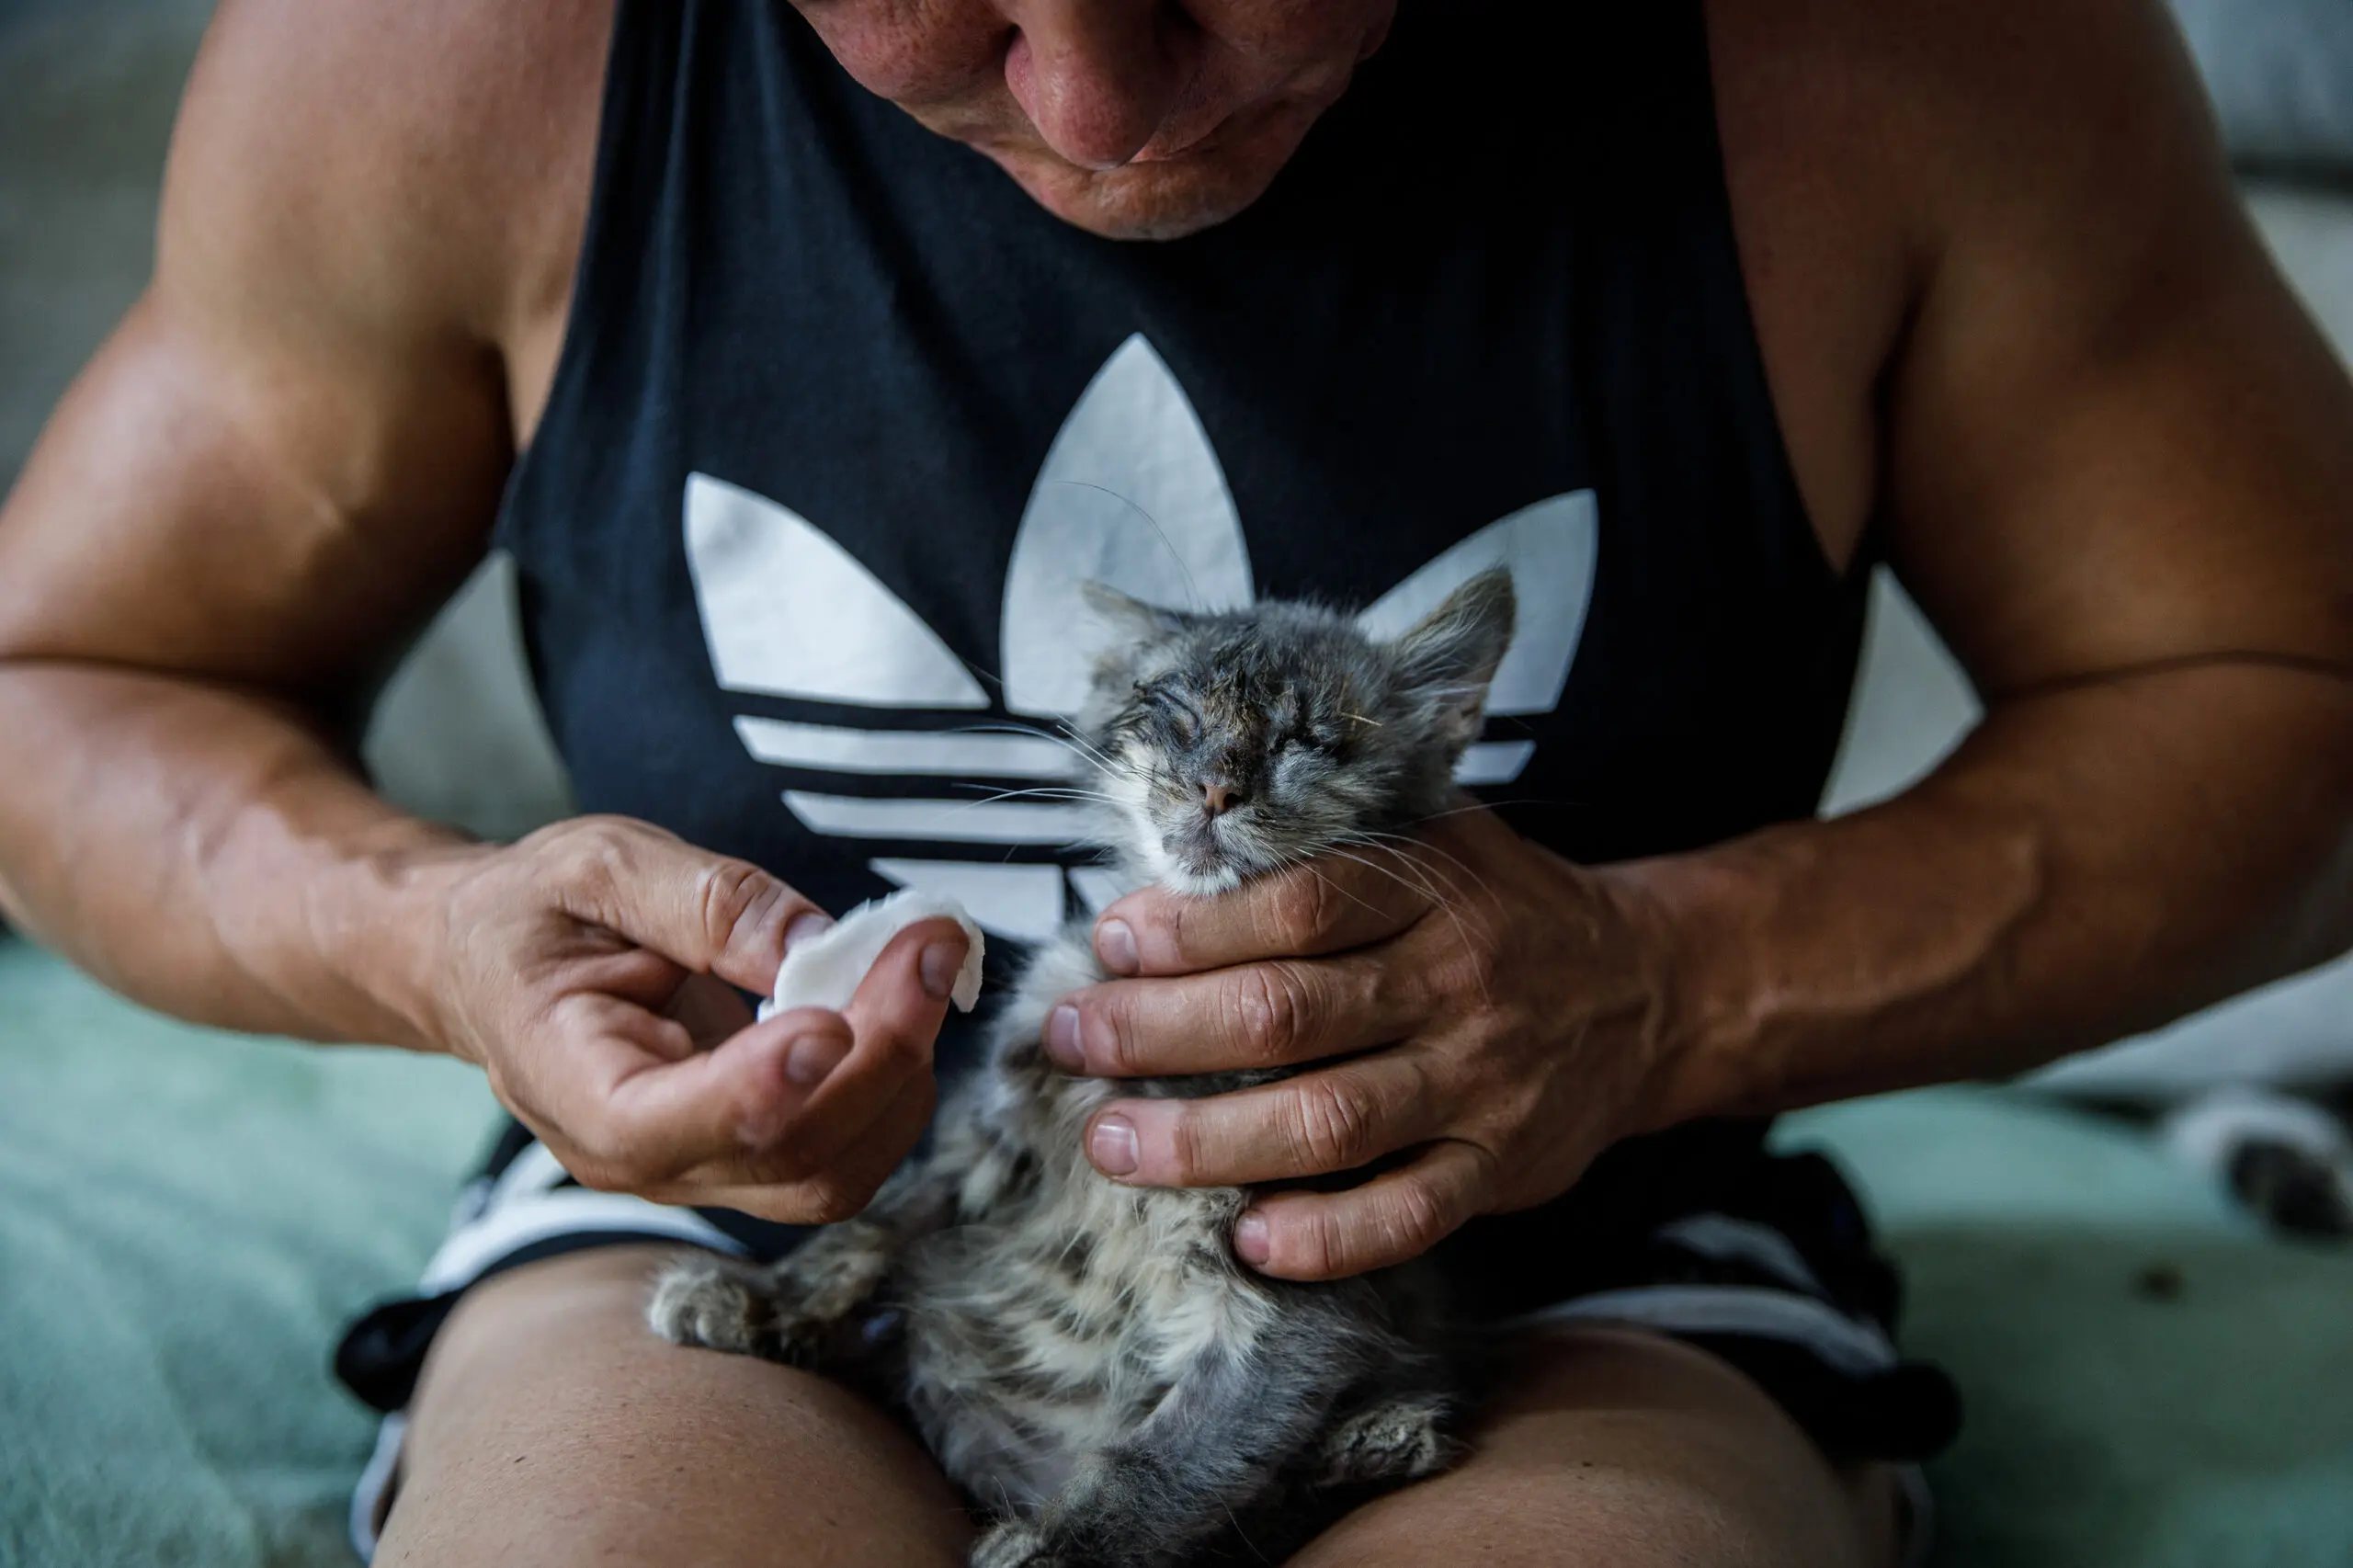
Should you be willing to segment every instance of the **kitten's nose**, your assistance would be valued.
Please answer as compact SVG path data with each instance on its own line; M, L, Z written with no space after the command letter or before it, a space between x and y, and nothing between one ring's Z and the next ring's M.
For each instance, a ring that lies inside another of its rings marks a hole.
M1205 782L1200 786L1207 812L1212 816L1222 815L1233 806L1241 803L1244 798L1240 790L1232 785L1222 782Z

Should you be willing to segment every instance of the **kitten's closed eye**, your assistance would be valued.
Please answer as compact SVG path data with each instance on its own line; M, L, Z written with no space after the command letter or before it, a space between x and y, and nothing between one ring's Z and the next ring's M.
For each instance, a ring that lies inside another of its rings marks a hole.
M1091 596L1131 645L1106 656L1085 736L1104 758L1104 793L1122 807L1112 842L1136 871L1186 892L1209 893L1331 849L1359 835L1405 829L1445 805L1461 749L1477 734L1485 690L1510 640L1515 604L1508 573L1498 569L1472 578L1395 642L1375 642L1351 619L1314 606L1276 603L1208 616L1155 609L1103 591Z

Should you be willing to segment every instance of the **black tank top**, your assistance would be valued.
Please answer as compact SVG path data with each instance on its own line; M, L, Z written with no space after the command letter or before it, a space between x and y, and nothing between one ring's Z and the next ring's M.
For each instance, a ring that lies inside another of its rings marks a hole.
M519 562L525 632L542 701L585 809L631 814L769 868L831 909L907 884L956 893L1000 937L1032 937L1105 896L1061 801L1036 792L1061 769L1051 721L1074 704L1089 649L1075 587L1090 576L1176 607L1314 596L1394 630L1487 564L1512 567L1522 620L1464 777L1523 834L1588 863L1693 847L1814 811L1842 727L1861 630L1862 574L1833 571L1805 517L1767 390L1728 214L1700 0L1404 0L1392 36L1261 199L1232 222L1174 243L1107 242L1049 217L983 156L933 135L851 82L784 0L620 0L589 222L563 354L544 416L510 486L501 538ZM1766 1157L1759 1121L1700 1123L1617 1145L1560 1201L1473 1222L1447 1244L1464 1300L1515 1312L1590 1288L1679 1214L1754 1211L1891 1290L1852 1203L1821 1198L1813 1165ZM742 1215L707 1211L746 1244L772 1254L791 1233ZM944 1073L974 1051L961 1024L939 1041Z
M1177 607L1313 596L1399 628L1475 569L1511 564L1523 622L1464 776L1524 834L1587 862L1675 850L1813 812L1842 725L1860 631L1860 582L1828 566L1802 507L1768 394L1730 223L1699 0L1602 6L1555 0L1404 0L1393 34L1259 202L1226 224L1173 243L1109 242L1050 217L983 156L935 135L852 83L784 0L621 0L593 199L564 350L542 421L513 482L501 532L519 562L526 634L543 703L585 809L636 815L769 868L831 908L909 883L956 893L1003 936L1032 937L1102 899L1063 803L1035 792L1062 761L1046 732L1084 687L1089 632L1075 590L1090 575Z

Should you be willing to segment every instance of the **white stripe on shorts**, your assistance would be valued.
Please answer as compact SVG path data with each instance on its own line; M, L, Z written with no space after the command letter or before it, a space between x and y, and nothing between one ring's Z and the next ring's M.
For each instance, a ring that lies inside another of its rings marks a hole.
M1780 1290L1751 1286L1672 1285L1612 1290L1556 1303L1500 1324L1504 1332L1572 1322L1616 1323L1653 1329L1671 1335L1736 1335L1779 1341L1804 1349L1832 1369L1851 1375L1875 1374L1896 1367L1900 1358L1887 1336L1872 1324L1848 1316L1819 1300Z

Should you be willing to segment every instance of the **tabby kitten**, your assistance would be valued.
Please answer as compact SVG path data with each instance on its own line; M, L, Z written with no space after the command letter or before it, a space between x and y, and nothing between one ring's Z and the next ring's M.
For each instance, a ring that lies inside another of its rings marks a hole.
M771 1267L703 1255L678 1261L657 1282L650 1320L670 1340L810 1365L867 1382L906 1412L947 1471L995 1521L972 1551L972 1568L1172 1568L1236 1546L1245 1561L1278 1560L1340 1507L1449 1464L1461 1386L1431 1270L1416 1265L1337 1283L1299 1284L1262 1278L1233 1257L1229 1238L1248 1191L1129 1188L1098 1175L1081 1152L1088 1116L1116 1096L1196 1097L1282 1077L1279 1070L1113 1083L1061 1074L1040 1046L1047 1011L1069 992L1107 980L1082 921L1034 953L990 1028L988 1062L941 1111L933 1149L901 1169L861 1218L829 1228ZM1098 588L1096 605L1124 636L1100 664L1076 730L1114 856L1131 877L1198 897L1430 817L1452 799L1454 765L1479 727L1486 687L1509 643L1515 609L1508 572L1477 575L1394 642L1376 643L1341 614L1282 602L1211 615L1165 612Z

